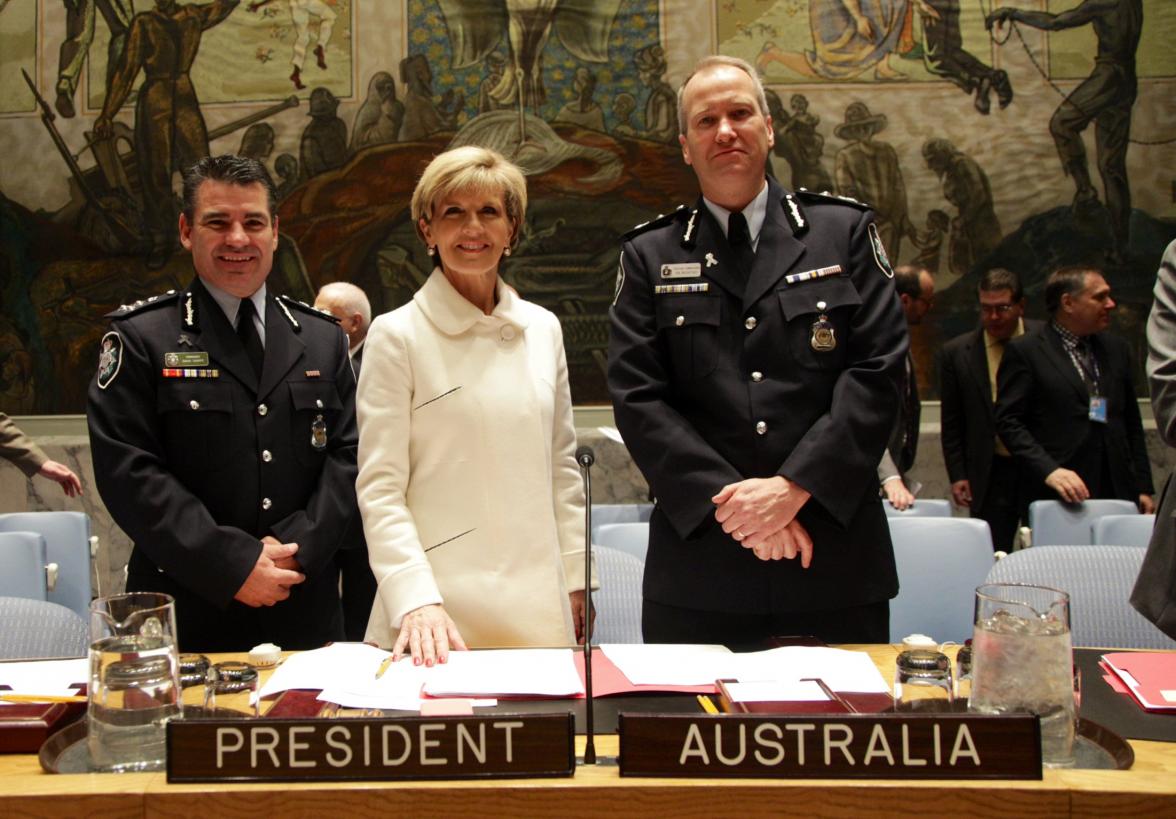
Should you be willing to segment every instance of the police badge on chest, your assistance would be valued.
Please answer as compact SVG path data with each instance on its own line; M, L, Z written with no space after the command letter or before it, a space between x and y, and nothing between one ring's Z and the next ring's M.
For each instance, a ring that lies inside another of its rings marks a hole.
M828 352L834 350L837 344L834 327L825 312L827 306L825 301L821 301L816 304L819 313L818 318L812 325L811 329L810 346L815 352Z
M327 444L327 428L323 414L317 414L314 419L311 426L311 445L316 450L323 450Z

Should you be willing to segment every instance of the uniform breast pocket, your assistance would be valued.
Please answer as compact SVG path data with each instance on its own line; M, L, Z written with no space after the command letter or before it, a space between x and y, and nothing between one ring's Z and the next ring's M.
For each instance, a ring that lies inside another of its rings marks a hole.
M860 295L849 279L843 277L830 278L800 283L777 291L785 323L790 354L798 365L813 370L839 370L845 365L849 328L853 314L861 303Z
M291 423L291 449L297 462L309 466L319 466L329 450L332 436L338 433L338 426L342 405L332 379L289 383L292 404Z
M655 295L657 329L670 350L671 361L675 376L685 380L702 378L714 372L719 357L721 312L721 301L718 295L696 294Z
M163 444L168 460L181 472L188 470L213 471L224 467L230 463L235 455L232 432L233 410L233 399L230 385L213 380L177 380L164 380L157 393L157 408L163 432Z

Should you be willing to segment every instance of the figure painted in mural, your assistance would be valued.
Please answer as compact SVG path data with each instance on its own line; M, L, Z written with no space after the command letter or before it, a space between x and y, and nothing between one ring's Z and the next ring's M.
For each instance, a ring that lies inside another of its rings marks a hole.
M1077 216L1091 213L1097 205L1097 193L1091 181L1081 132L1094 121L1097 164L1102 179L1116 247L1113 256L1122 257L1127 248L1131 207L1131 197L1126 165L1132 110L1137 93L1135 56L1143 25L1142 0L1083 0L1076 7L1056 14L1005 7L996 8L986 19L987 27L1012 21L1048 31L1058 31L1090 24L1098 38L1093 72L1064 99L1052 116L1049 127L1065 171L1075 181L1076 191L1073 205Z
M467 0L438 0L450 40L453 69L462 69L474 66L495 50L505 38L508 48L507 65L497 84L486 91L497 107L518 109L521 113L528 107L537 115L546 98L542 67L544 50L551 35L576 59L590 63L607 63L609 37L621 0Z
M273 642L287 649L311 649L344 638L334 553L340 548L357 548L362 535L355 495L357 433L354 410L355 380L347 353L347 339L332 317L285 297L275 298L266 285L279 239L273 185L261 163L229 155L205 158L185 171L180 240L191 253L196 276L186 288L115 310L102 343L98 372L88 391L87 415L97 487L113 519L134 542L127 570L127 590L170 593L175 599L180 651L244 651L261 642Z
M835 158L836 193L861 201L873 208L877 221L877 228L887 252L893 259L900 255L902 236L916 236L916 230L909 218L905 186L896 150L889 144L873 137L887 126L887 117L883 114L872 115L865 103L855 102L847 106L844 122L834 128L835 136L850 143L838 151Z
M630 118L636 109L636 99L629 93L621 92L614 97L612 105L612 114L617 123L612 130L613 134L617 136L634 137L638 135L638 130Z
M363 641L376 590L376 582L370 566L366 543L357 543L358 548L338 549L335 559L340 574L340 588L345 634L348 641ZM363 290L348 282L332 282L322 287L315 298L314 307L331 314L337 319L348 339L348 353L355 376L359 378L366 338L371 321L371 306Z
M1046 281L1044 297L1050 320L1043 328L1010 341L1000 362L995 416L998 433L1014 457L1020 471L1021 517L1026 520L1029 502L1039 499L1056 499L1077 504L1089 498L1118 498L1135 502L1143 513L1154 512L1152 477L1132 375L1134 367L1127 342L1106 332L1110 312L1116 305L1102 272L1084 265L1057 269Z
M634 64L637 69L640 82L649 89L644 115L644 128L640 134L643 138L655 141L672 143L677 135L676 115L678 102L674 90L664 79L667 68L663 47L655 44L638 50L633 57Z
M80 480L76 474L63 464L50 459L39 446L25 435L5 413L0 412L0 456L12 463L28 478L39 475L59 484L67 497L76 497L82 495L82 488Z
M994 550L1011 551L1020 515L1018 503L1018 471L1012 455L997 434L994 412L997 390L997 374L1009 340L1040 329L1042 322L1024 319L1025 301L1021 280L1013 271L995 267L982 274L978 287L980 327L946 342L939 357L941 408L942 449L954 503L969 510L970 516L988 522Z
M409 303L373 321L357 400L361 443L357 492L379 592L368 623L367 638L426 665L447 661L451 649L481 646L559 646L584 640L585 576L584 492L574 457L576 439L562 332L556 315L523 299L499 276L501 262L510 254L526 211L526 182L521 170L487 148L466 146L442 153L428 165L413 194L411 209L417 232L437 265Z
M501 52L493 51L487 55L484 61L485 74L479 84L477 104L478 113L484 113L506 107L492 96L491 91L501 83L506 64L506 58Z
M147 263L152 270L163 265L172 252L176 217L171 174L209 154L208 136L199 101L189 73L198 52L203 32L225 20L241 0L214 0L206 4L182 4L173 0L156 0L154 9L133 17L125 48L111 78L101 112L94 125L94 136L100 140L112 136L112 121L130 93L140 70L146 75L137 93L135 113L135 152L143 201L143 213L150 244Z
M946 212L938 209L932 209L927 215L925 230L912 237L911 241L919 251L910 264L927 269L937 275L942 272L940 266L942 247L949 231L950 223L950 217Z
M728 56L701 60L682 88L680 112L682 155L698 177L702 195L696 204L634 229L623 238L611 324L608 379L617 425L655 497L643 583L643 629L645 641L762 645L771 635L812 635L831 643L888 640L888 600L898 592L894 557L875 470L895 420L908 337L872 214L866 206L811 192L789 192L765 176L765 162L774 137L762 88L752 66Z
M249 126L244 132L237 155L246 158L256 159L264 164L265 160L272 154L275 146L275 133L273 128L269 123L261 122Z
M448 89L443 96L440 107L434 102L432 84L432 73L427 59L422 55L414 55L400 60L400 77L406 88L404 106L404 116L399 135L399 141L408 142L423 139L437 132L454 129L457 115L464 103L464 95L460 89Z
M792 187L821 192L833 189L832 178L821 162L825 138L815 130L821 119L808 111L808 99L802 94L793 94L790 101L791 113L785 111L781 100L772 90L765 90L775 132L774 154L785 159L790 167Z
M352 154L365 147L396 142L405 116L405 106L397 100L395 82L391 74L384 71L378 71L370 79L366 98L356 115L352 128L350 150Z
M925 17L938 18L938 12L928 6L925 0L875 0L869 3L858 0L809 0L809 19L814 48L805 54L811 74L827 79L842 80L856 77L872 68L876 80L900 79L905 75L890 65L889 60L897 46L911 1Z
M278 156L274 164L276 174L278 178L277 197L280 202L300 183L298 161L292 154L284 153Z
M996 248L1002 237L1001 227L994 210L992 192L987 175L977 162L959 150L947 139L933 138L924 143L922 154L927 165L940 179L944 197L957 211L951 222L949 241L949 269L957 277L968 273L991 252Z
M575 100L563 106L552 121L574 124L587 129L604 132L605 130L603 109L593 98L597 83L596 75L586 67L578 67L573 78L573 90L577 97Z
M925 5L920 7L924 37L924 65L931 74L948 79L969 94L974 94L974 106L982 115L990 112L990 92L996 90L1000 109L1006 108L1013 98L1013 90L1006 72L987 65L964 49L959 23L960 11L960 0L925 0ZM937 17L924 13L923 8L935 10Z
M55 108L63 118L73 118L76 113L74 99L80 76L94 38L97 12L100 12L109 32L106 69L106 87L109 91L112 76L124 50L134 12L132 0L63 0L66 13L66 33L59 52Z
M301 76L305 63L306 54L312 37L311 28L315 28L314 38L316 43L313 50L318 68L322 70L327 70L325 49L329 43L337 16L335 9L339 0L289 0L290 16L295 28L295 38L291 58L292 72L289 78L297 90L305 89ZM275 0L256 0L248 5L248 12L255 12L260 8L269 4Z
M327 87L317 87L311 91L308 114L311 120L301 134L299 163L303 180L343 166L348 156L346 124L336 114L339 101Z

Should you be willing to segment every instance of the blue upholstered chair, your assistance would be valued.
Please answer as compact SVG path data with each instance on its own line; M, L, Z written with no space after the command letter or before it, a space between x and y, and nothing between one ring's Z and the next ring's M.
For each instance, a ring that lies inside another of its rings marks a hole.
M0 622L4 623L0 631L0 660L60 658L82 657L86 654L89 641L89 627L85 620L67 608L51 602L20 597L0 596Z
M1094 520L1091 527L1092 533L1092 543L1103 545L1116 545L1145 547L1149 544L1155 524L1155 514L1130 514L1126 515L1105 515Z
M898 510L887 501L883 500L884 508L888 517L952 517L951 501L943 499L916 499L915 503L906 510Z
M85 513L65 511L36 512L12 513L0 515L0 532L26 531L39 533L44 537L48 562L58 564L58 577L56 586L48 590L47 600L68 607L86 620L92 595L91 572L90 519Z
M900 587L898 596L890 603L890 640L897 643L910 634L923 633L939 642L952 641L960 643L972 636L975 588L983 583L993 563L994 557L990 531L987 522L973 518L893 517L888 520L894 547Z
M605 525L621 523L645 523L649 521L653 510L653 503L633 503L631 504L593 504L592 509L592 538L594 543L598 542L597 537L600 527Z
M648 547L649 523L618 523L602 525L593 540L594 544L625 552L635 557L644 564Z
M1129 501L1114 499L1091 499L1078 504L1066 504L1056 500L1040 500L1032 502L1029 507L1028 524L1031 531L1031 544L1035 546L1058 545L1077 545L1091 543L1091 527L1094 520L1101 516L1113 514L1120 515L1139 514L1135 504Z
M599 545L594 550L596 567L601 588L592 595L597 614L592 643L598 645L604 643L643 643L641 626L643 561L625 552Z
M1129 598L1146 551L1143 547L1081 544L1076 546L1070 545L1038 546L1012 553L994 565L987 578L988 583L1024 583L1053 587L1070 593L1072 638L1074 646L1158 649L1176 649L1176 642L1164 634L1130 605Z
M0 596L45 600L49 585L56 582L56 571L51 572L47 566L45 538L35 532L0 532Z

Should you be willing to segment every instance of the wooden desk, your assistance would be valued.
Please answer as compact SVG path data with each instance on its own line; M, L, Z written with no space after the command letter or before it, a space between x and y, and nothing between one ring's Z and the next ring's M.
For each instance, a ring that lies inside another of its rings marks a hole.
M164 773L134 774L45 775L33 755L0 756L0 816L200 817L317 816L387 817L401 812L416 817L469 815L630 817L791 816L878 816L926 812L936 815L1034 817L1176 816L1176 743L1132 741L1137 760L1131 771L1047 770L1041 782L998 781L690 780L620 778L615 764L581 768L570 779L420 782L168 785ZM889 678L898 649L874 645L869 653ZM615 757L618 745L616 736L601 736L596 743L598 756Z

